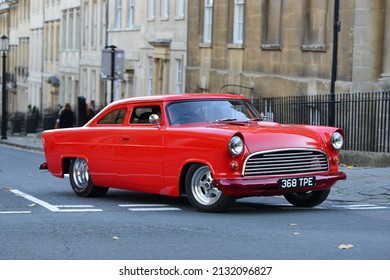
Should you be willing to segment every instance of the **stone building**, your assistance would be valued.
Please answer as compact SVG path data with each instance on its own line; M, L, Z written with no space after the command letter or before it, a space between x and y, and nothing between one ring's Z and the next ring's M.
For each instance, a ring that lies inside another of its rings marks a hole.
M32 108L36 108L43 114L57 110L63 103L70 103L76 111L78 104L78 97L84 97L87 103L93 101L98 109L113 100L129 97L165 93L181 93L185 91L186 52L187 46L187 0L71 0L67 1L55 0L0 0L0 34L9 37L10 48L7 57L7 75L9 91L8 98L8 111L10 115L19 112L27 113ZM119 49L124 50L124 75L111 86L111 82L102 80L101 75L102 49L113 44Z
M119 0L0 0L0 35L8 35L10 47L7 57L8 113L27 112L28 108L37 107L41 113L56 109L68 101L76 109L78 97L83 96L89 104L93 100L98 108L114 100L134 96L168 93L225 91L241 93L250 96L281 96L329 93L332 62L334 0ZM376 91L390 88L390 35L387 31L390 27L390 0L341 0L340 5L341 30L339 34L336 92ZM124 51L123 78L112 83L101 79L101 51L111 44Z
M183 93L185 85L184 81L187 43L186 39L187 21L186 1L182 0L104 0L100 1L92 0L73 0L69 1L61 1L61 17L59 75L60 85L58 95L58 104L68 102L77 106L77 97L82 96L89 105L93 100L97 110L114 100L136 96L148 95L162 93ZM124 50L124 63L123 76L113 82L103 80L101 76L102 50L108 46L114 46L119 50Z
M82 51L81 44L83 27L81 23L81 8L80 0L70 0L66 1L60 1L59 18L58 26L59 30L56 40L58 40L58 72L48 77L48 83L52 84L53 95L56 100L53 99L52 106L58 106L67 103L71 104L74 110L77 106L77 98L80 93L80 70L83 66L81 61ZM88 51L85 57L88 57Z
M124 79L116 83L115 99L119 98L167 93L183 93L185 89L185 79L187 44L187 0L128 0L124 1L110 1L108 22L107 45L114 45L125 51Z
M28 81L28 100L27 98L28 104L24 104L24 108L19 107L17 111L25 112L27 106L31 104L37 108L48 107L51 102L46 98L43 97L44 77L44 40L44 30L45 26L44 23L45 7L47 6L48 2L37 0L30 0L30 22L29 43L30 47L29 54L29 61L28 66L29 70ZM43 100L47 100L44 105Z
M189 1L187 91L198 91L211 92L216 91L233 92L256 96L280 96L303 95L329 92L332 64L334 0L199 0ZM390 37L386 31L390 21L390 1L373 0L375 1L342 0L339 7L341 26L339 35L336 92L376 91L388 88L390 68Z
M3 1L2 7L4 15L7 17L7 21L1 23L6 25L6 28L2 27L1 30L5 30L1 33L9 38L9 48L6 59L7 69L8 111L11 112L20 110L27 111L28 101L28 87L30 43L29 45L29 25L30 21L29 2L30 1L25 0L21 1Z

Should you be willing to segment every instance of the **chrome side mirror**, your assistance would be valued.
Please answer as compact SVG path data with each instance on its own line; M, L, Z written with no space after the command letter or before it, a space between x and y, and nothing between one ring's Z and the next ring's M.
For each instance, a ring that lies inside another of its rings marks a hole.
M159 129L160 127L160 122L161 124L160 117L156 114L151 114L149 117L149 123L151 124L155 124Z

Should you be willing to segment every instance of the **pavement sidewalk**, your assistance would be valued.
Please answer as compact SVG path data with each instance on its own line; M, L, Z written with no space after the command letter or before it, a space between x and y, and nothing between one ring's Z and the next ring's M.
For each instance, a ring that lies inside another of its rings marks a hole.
M390 168L365 167L341 166L340 170L347 174L347 179L343 181L340 181L333 187L328 199L339 202L357 204L389 204L390 208Z
M32 150L39 151L43 152L43 145L41 137L41 133L36 133L38 134L29 134L25 136L8 136L7 134L7 139L5 140L0 140L0 144L3 144L11 146L28 150Z
M354 204L389 204L390 208L390 168L363 167L347 166L340 165L340 170L347 174L347 180L339 181L333 188L327 200L338 202ZM33 151L43 152L43 146L40 133L35 134L29 134L26 136L7 136L7 140L0 140L0 144L2 144Z

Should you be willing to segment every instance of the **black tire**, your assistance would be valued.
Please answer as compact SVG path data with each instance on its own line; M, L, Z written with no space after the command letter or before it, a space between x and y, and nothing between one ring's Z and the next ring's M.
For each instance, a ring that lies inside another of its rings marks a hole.
M189 169L186 175L185 186L186 192L189 200L192 205L197 209L204 212L222 212L227 210L235 202L235 198L225 195L220 191L213 185L213 179L211 171L209 167L205 165L197 164L193 164Z
M75 158L70 161L69 168L69 172L70 182L73 190L78 196L83 197L99 197L104 196L107 192L109 188L96 186L92 182L89 173L88 165L85 159L79 158Z
M314 191L306 192L297 192L284 195L287 201L293 205L299 207L313 207L318 205L325 201L328 196L330 192L330 189L327 189L323 190Z

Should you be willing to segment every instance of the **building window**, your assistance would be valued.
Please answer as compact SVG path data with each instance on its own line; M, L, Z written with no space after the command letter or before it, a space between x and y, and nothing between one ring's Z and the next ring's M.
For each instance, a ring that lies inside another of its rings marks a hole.
M62 24L61 33L61 47L62 49L66 49L67 47L67 38L66 40L67 32L67 15L66 11L65 11L62 16L61 26Z
M79 49L80 47L80 19L80 9L73 9L71 10L64 10L63 12L61 26L61 48L70 50ZM84 36L83 41L86 47L86 42L88 35L88 25L89 24L85 23L85 28L83 36Z
M183 93L183 64L181 59L176 59L176 75L175 88L175 92L179 94L179 93Z
M212 34L213 14L213 0L204 0L204 27L203 42L206 43L211 43L212 41Z
M128 14L127 27L130 28L134 28L134 24L135 20L134 21L135 9L135 5L134 1L136 0L128 0Z
M99 29L100 39L100 46L105 46L106 32L108 26L107 25L107 18L106 11L107 7L106 1L102 1L101 6L100 12L100 16L101 20L99 21L100 25Z
M154 59L151 57L150 57L148 62L147 77L147 94L149 95L153 95L153 86L154 64Z
M91 70L91 74L90 83L91 83L89 92L86 92L87 98L87 100L95 100L96 98L96 96L95 96L97 92L96 84L98 80L97 74L96 70Z
M58 27L56 21L51 21L46 23L45 30L45 42L46 46L45 55L45 60L48 62L52 63L58 61L58 55L57 57L58 52L58 48L59 34L58 32L60 28L59 27L60 22L58 20Z
M262 26L261 31L262 29L262 49L271 49L280 50L281 46L281 31L282 9L282 0L263 0L262 5Z
M67 48L69 49L73 49L74 29L74 16L73 11L70 11L69 15L68 32L67 44L68 44Z
M54 51L55 61L57 62L59 61L59 57L60 41L60 20L59 20L55 21L55 40L54 42L53 42L55 50Z
M185 13L185 5L184 0L175 0L177 1L176 4L176 18L179 19L184 19Z
M83 47L86 48L88 44L89 32L89 7L88 2L85 2L84 5L84 22L83 39Z
M162 0L161 3L162 7L161 8L161 18L167 20L169 17L169 0Z
M155 16L155 0L149 0L148 3L148 19L150 20L154 20Z
M65 98L64 102L67 102L71 100L72 98L73 89L72 86L72 81L71 77L67 77L66 82L67 82L66 89L67 89L66 92L66 96L63 97Z
M243 0L234 0L234 13L233 34L233 43L236 44L243 44L244 38L244 13L245 1Z
M81 23L80 20L81 22L80 14L80 10L78 9L74 11L75 15L75 26L71 27L75 29L75 41L74 48L76 49L80 49L80 29L79 27Z
M327 22L328 4L328 0L306 0L304 8L305 8L304 13L305 19L304 24L304 29L302 49L304 51L326 51L326 36L327 28L326 30Z
M122 5L122 0L116 0L116 4L115 17L115 29L120 29L121 27L121 21Z
M82 74L81 78L82 84L81 86L84 93L88 92L88 83L87 85L88 79L88 72L86 68L82 68Z
M98 2L94 1L92 3L92 31L91 42L91 46L96 49L98 30L98 12L97 3Z

